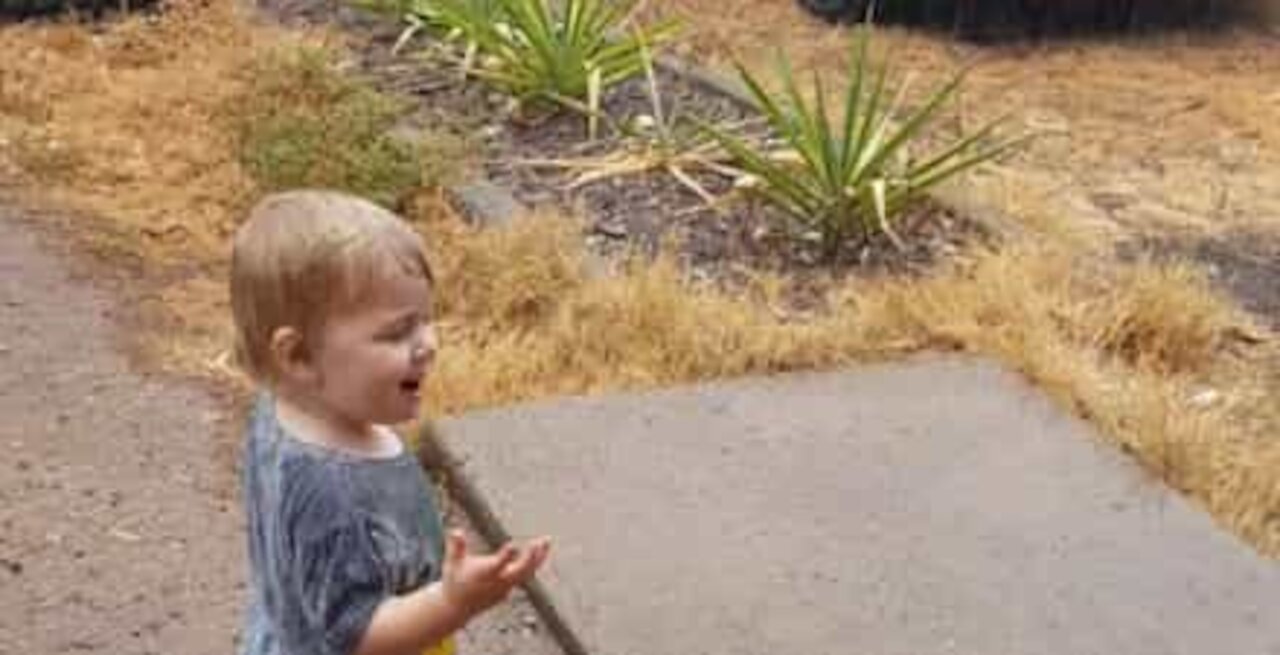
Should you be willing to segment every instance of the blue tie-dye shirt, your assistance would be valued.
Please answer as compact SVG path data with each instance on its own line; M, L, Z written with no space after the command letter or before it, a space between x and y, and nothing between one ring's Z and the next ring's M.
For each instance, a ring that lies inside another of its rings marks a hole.
M394 458L372 459L323 448L289 436L276 419L273 400L265 394L259 398L249 423L243 459L242 482L246 508L250 568L250 603L242 638L241 655L348 655L355 650L378 604L389 596L408 592L439 577L443 551L443 531L430 486L416 459L406 450Z

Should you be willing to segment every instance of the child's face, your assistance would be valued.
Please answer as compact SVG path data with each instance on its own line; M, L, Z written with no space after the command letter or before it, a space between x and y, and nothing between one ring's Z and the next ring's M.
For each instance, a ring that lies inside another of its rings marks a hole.
M315 374L312 390L327 412L346 424L346 428L362 429L371 424L395 424L416 418L421 405L423 380L435 356L437 346L429 312L429 285L425 279L395 271L380 277L372 287L371 292L354 307L331 316L325 321L321 344L312 361Z

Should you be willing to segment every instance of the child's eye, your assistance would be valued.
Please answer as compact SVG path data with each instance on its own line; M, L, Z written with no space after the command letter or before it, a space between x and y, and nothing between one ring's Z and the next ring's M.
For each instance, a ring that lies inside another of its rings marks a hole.
M411 334L417 321L400 321L395 324L379 332L376 336L377 340L390 342L399 341L408 338Z
M409 317L393 324L375 336L379 341L393 342L397 342L406 340L412 337L418 328L430 326L430 322L424 318L414 317Z

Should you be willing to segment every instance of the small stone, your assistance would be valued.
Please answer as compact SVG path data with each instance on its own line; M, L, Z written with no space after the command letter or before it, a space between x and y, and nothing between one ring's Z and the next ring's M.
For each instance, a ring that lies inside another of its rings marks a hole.
M1089 194L1089 200L1098 208L1108 212L1112 212L1124 209L1134 204L1138 199L1131 193L1123 191L1102 191Z
M751 189L758 188L761 184L760 178L754 175L748 174L744 174L734 178L733 187L737 189Z
M1203 409L1211 406L1217 403L1221 397L1221 393L1214 389L1205 389L1192 396L1190 402L1193 407Z
M640 131L650 131L657 125L656 120L653 116L646 114L641 114L634 117L632 123L634 128Z
M409 124L401 124L393 127L387 134L388 138L410 148L417 148L424 142L425 138L424 131L421 129Z
M482 227L493 227L505 225L526 212L526 208L504 188L486 180L478 180L451 188L450 193L456 207L467 220Z
M135 533L119 528L112 528L108 534L114 538L127 543L135 543L141 541L142 537Z
M548 191L534 191L523 195L523 199L526 204L537 207L552 204L555 200L555 193Z
M629 233L625 223L618 221L599 221L593 227L596 232L610 238L619 239L623 239L627 237Z
M534 615L526 614L521 617L519 631L523 637L531 637L537 634L541 628L540 623Z

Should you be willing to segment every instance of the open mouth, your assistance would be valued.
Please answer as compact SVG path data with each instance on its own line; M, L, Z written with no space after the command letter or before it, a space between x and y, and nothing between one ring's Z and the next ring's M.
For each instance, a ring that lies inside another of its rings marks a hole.
M417 378L401 380L400 387L404 392L415 395L419 393L421 388L421 380Z

